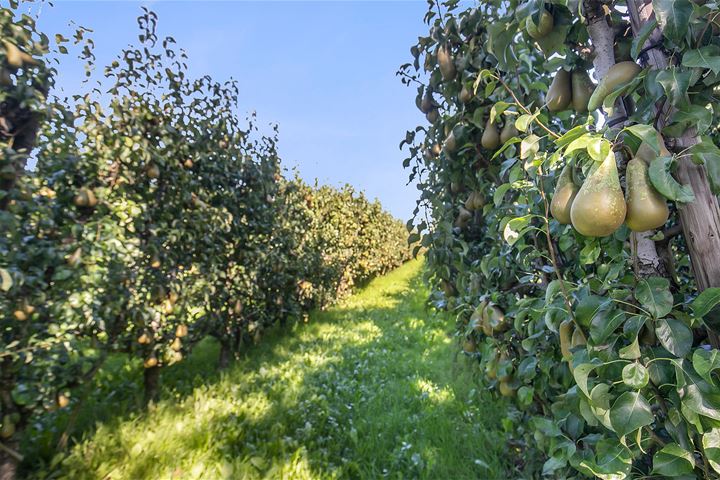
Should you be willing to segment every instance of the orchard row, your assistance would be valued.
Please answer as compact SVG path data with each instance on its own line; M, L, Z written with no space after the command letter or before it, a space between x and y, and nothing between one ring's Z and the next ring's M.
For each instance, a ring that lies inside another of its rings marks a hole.
M98 88L86 83L83 94L64 101L53 97L54 59L71 49L79 49L93 71L92 42L80 28L71 42L59 35L52 53L49 38L37 31L32 17L19 15L15 6L0 10L1 146L0 231L0 402L2 478L12 478L22 454L18 448L23 429L49 411L67 407L82 411L82 395L109 354L121 352L143 359L146 400L157 397L161 368L181 361L199 340L211 335L220 342L220 368L275 324L284 329L314 308L322 308L347 294L354 286L401 264L409 257L405 226L349 186L340 189L308 185L299 179L284 177L276 147L276 131L269 136L259 133L255 117L241 122L236 114L238 90L234 82L218 83L208 77L189 79L184 52L175 50L173 39L156 37L156 16L147 10L139 19L139 46L125 49L115 62L103 69Z

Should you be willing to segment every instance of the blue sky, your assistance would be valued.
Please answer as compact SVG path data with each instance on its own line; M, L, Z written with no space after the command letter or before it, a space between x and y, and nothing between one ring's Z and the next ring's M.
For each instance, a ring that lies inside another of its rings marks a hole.
M244 113L256 110L262 123L278 123L280 130L280 152L286 166L298 168L303 178L336 185L347 182L364 191L372 198L378 198L391 213L405 221L410 217L418 191L412 186L406 186L407 173L402 167L403 153L397 148L406 131L425 120L414 104L415 89L403 85L395 74L400 64L410 61L409 47L428 30L422 21L427 5L425 1L362 1L224 2L188 1L122 2L56 0L53 7L43 6L38 27L46 33L72 34L71 21L92 29L99 65L107 64L122 48L137 40L136 18L142 5L148 5L159 15L159 36L171 35L188 52L190 73L195 76L208 74L217 80L237 79L240 87L240 111ZM79 82L84 77L78 62L66 57L63 61L57 85L69 94L79 91Z

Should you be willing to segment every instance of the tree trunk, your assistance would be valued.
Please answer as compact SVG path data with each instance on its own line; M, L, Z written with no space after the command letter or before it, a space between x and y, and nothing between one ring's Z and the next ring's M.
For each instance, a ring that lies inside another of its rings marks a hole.
M159 396L160 382L160 374L161 368L158 366L147 368L144 369L144 404L147 406L152 402L157 400Z
M228 368L231 362L232 356L232 350L231 343L224 340L220 340L220 348L218 364L219 369L224 369Z
M20 461L18 451L19 443L17 439L18 435L16 434L9 439L3 439L0 448L0 480L14 480L18 477L17 472Z
M692 187L696 201L678 206L680 220L690 255L692 267L698 289L701 292L707 288L720 286L720 207L710 188L704 166L694 165L688 157L679 158L677 176L679 181ZM636 35L645 23L655 18L651 0L630 0L627 4L633 30ZM668 60L663 51L658 48L649 48L647 52L647 64L654 69L665 69L668 65ZM698 142L694 128L689 128L675 143L675 148L686 148ZM662 41L662 32L656 27L644 46L656 45ZM666 118L671 117L672 109L666 108L668 115L658 115L657 130L664 128Z

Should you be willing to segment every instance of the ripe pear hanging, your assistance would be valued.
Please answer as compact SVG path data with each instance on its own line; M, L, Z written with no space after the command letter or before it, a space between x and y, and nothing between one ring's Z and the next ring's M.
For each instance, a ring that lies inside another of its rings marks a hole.
M579 69L574 69L571 75L572 105L576 113L586 113L588 110L588 102L594 90L594 86L587 72Z
M571 224L571 219L570 213L572 205L579 189L572 179L572 164L570 161L563 169L558 180L553 196L550 207L551 215L562 224Z
M509 140L514 137L518 135L519 133L517 129L514 124L513 120L509 118L506 118L505 123L502 130L500 134L500 144L505 144Z
M538 22L536 23L532 16L528 17L525 24L527 33L534 39L538 40L545 37L553 30L554 24L554 20L552 14L543 7L538 17Z
M644 141L641 143L634 157L645 161L649 165L652 161L659 156L670 156L672 155L665 145L664 140L660 133L656 131L656 134L660 153L658 154L649 144Z
M631 230L639 232L651 230L661 227L668 221L669 211L665 199L655 189L650 182L648 174L648 166L642 159L634 158L628 162L626 171L627 191L627 209L626 224Z
M500 135L497 128L496 124L489 119L488 120L481 139L481 143L482 147L491 150L497 149L500 144Z
M585 181L576 196L571 208L571 219L573 227L581 234L593 237L604 237L613 233L621 226L625 218L627 209L624 197L620 185L614 154L610 153L599 166L595 168Z
M546 104L551 113L566 110L571 103L572 97L570 81L571 80L569 72L561 68L556 74L552 82L546 95Z
M454 79L456 75L456 69L452 55L448 46L446 45L441 45L437 51L437 56L438 62L442 76L444 81L450 81Z

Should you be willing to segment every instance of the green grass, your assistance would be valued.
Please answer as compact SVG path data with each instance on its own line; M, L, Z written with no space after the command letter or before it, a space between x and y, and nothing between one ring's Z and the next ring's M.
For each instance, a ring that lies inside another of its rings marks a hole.
M449 334L452 329L451 320L429 314L423 305L427 294L420 281L421 261L414 261L375 281L337 307L312 314L308 323L294 326L291 332L275 332L224 373L214 374L216 345L206 342L185 362L166 371L167 383L180 382L171 390L165 390L163 399L146 413L122 416L122 409L140 393L135 387L115 406L112 401L97 400L89 417L104 420L94 430L83 427L89 434L52 470L54 478L169 479L234 479L417 478L440 479L507 478L505 443L500 424L504 407L473 385L472 372ZM108 371L135 371L135 367L113 366ZM106 390L114 380L105 378Z

